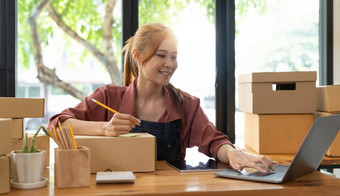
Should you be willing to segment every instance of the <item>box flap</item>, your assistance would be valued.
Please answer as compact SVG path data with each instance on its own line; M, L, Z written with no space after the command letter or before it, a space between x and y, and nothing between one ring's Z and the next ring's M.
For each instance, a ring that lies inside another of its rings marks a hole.
M245 74L240 75L238 79L239 84L240 83L245 83L254 82L252 83L259 82L292 82L311 81L316 81L317 77L317 72L315 71L300 71L298 72L256 72Z

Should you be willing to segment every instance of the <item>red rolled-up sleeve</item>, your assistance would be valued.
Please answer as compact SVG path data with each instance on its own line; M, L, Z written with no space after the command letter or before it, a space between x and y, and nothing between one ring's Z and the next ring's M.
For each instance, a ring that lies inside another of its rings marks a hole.
M198 98L186 94L184 104L186 120L186 126L185 124L184 134L188 140L188 147L198 146L198 151L203 153L208 156L217 159L217 153L220 147L225 144L229 144L232 145L227 136L223 133L217 130L213 123L209 121L208 117L206 115L200 105L200 102Z
M73 118L80 120L91 121L107 121L113 117L113 113L107 110L93 102L92 99L95 99L100 102L112 108L116 109L119 107L124 88L117 87L113 86L105 86L99 88L94 92L74 107L72 108L68 108L62 111L62 112L51 117L48 124L48 128L52 128L52 127L57 125L58 121L63 122L68 119Z

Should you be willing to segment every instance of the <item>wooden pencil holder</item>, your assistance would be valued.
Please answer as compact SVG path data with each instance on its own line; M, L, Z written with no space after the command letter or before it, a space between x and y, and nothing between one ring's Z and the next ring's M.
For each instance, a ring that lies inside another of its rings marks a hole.
M55 182L57 188L66 188L81 187L85 187L90 185L90 149L81 145L77 150L66 150L55 148L55 164L54 168Z

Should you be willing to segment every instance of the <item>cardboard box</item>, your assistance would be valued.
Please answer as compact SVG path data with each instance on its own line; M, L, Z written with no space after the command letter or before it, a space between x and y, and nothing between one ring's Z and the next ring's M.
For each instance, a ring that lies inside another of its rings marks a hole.
M11 131L12 140L13 139L19 139L23 138L24 126L24 119L18 119L4 118L0 118L0 129L7 129Z
M27 118L44 117L44 99L42 98L24 98L4 97L0 97L0 118Z
M285 114L290 113L294 114L309 113L316 113L316 89L315 82L317 77L316 72L312 72L264 72L245 74L239 76L239 107L241 111L258 114Z
M0 121L0 156L6 155L7 154L11 152L12 148L11 137L12 139L12 131L7 127L10 127L10 121L6 120L4 121Z
M7 193L11 192L10 191L10 161L9 157L5 156L0 156L0 194Z
M38 135L36 138L35 144L39 150L46 150L46 154L45 167L48 167L50 163L50 141L49 137L44 134L40 134L40 131ZM22 148L23 143L23 139L12 139L12 150L21 150ZM32 145L31 144L31 141L34 134L34 132L29 132L28 135L28 146Z
M340 156L340 130L339 130L337 135L334 139L331 145L326 153L326 155L331 156ZM340 113L340 112L336 113L320 112L318 112L315 114L315 118L317 118L333 115L339 115Z
M331 112L340 112L340 85L332 85L328 86L323 86L317 87L316 91L317 93L317 109L318 111Z
M274 115L262 114L258 114L244 113L244 123L245 127L244 138L245 145L249 147L258 153L265 154L290 153L296 153L310 129L314 121L314 114L278 114Z
M90 148L91 158L91 173L95 173L99 171L111 170L114 171L148 172L155 171L156 155L156 139L153 135L146 133L138 133L137 137L116 137L94 136L81 136L79 135L75 136L76 140L78 146L84 146Z

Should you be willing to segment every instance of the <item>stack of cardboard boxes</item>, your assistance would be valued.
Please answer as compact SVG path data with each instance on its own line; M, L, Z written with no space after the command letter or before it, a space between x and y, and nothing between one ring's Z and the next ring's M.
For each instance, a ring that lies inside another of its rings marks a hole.
M0 193L8 193L10 190L10 161L8 156L5 156L13 150L17 150L21 149L23 140L24 128L24 118L37 118L44 117L44 99L13 98L5 97L0 97ZM36 143L39 149L48 149L49 153L49 138L43 135L38 137Z
M298 149L313 123L316 110L316 89L315 82L317 77L316 72L264 72L262 73L252 73L239 76L239 109L244 112L244 120L245 124L244 131L244 139L245 145L258 153L270 154L271 153L295 153Z
M340 114L340 85L332 85L328 86L323 86L317 87L317 111L315 115L315 119L316 118L332 115ZM326 153L326 155L331 156L340 156L340 133L338 133L330 147Z

